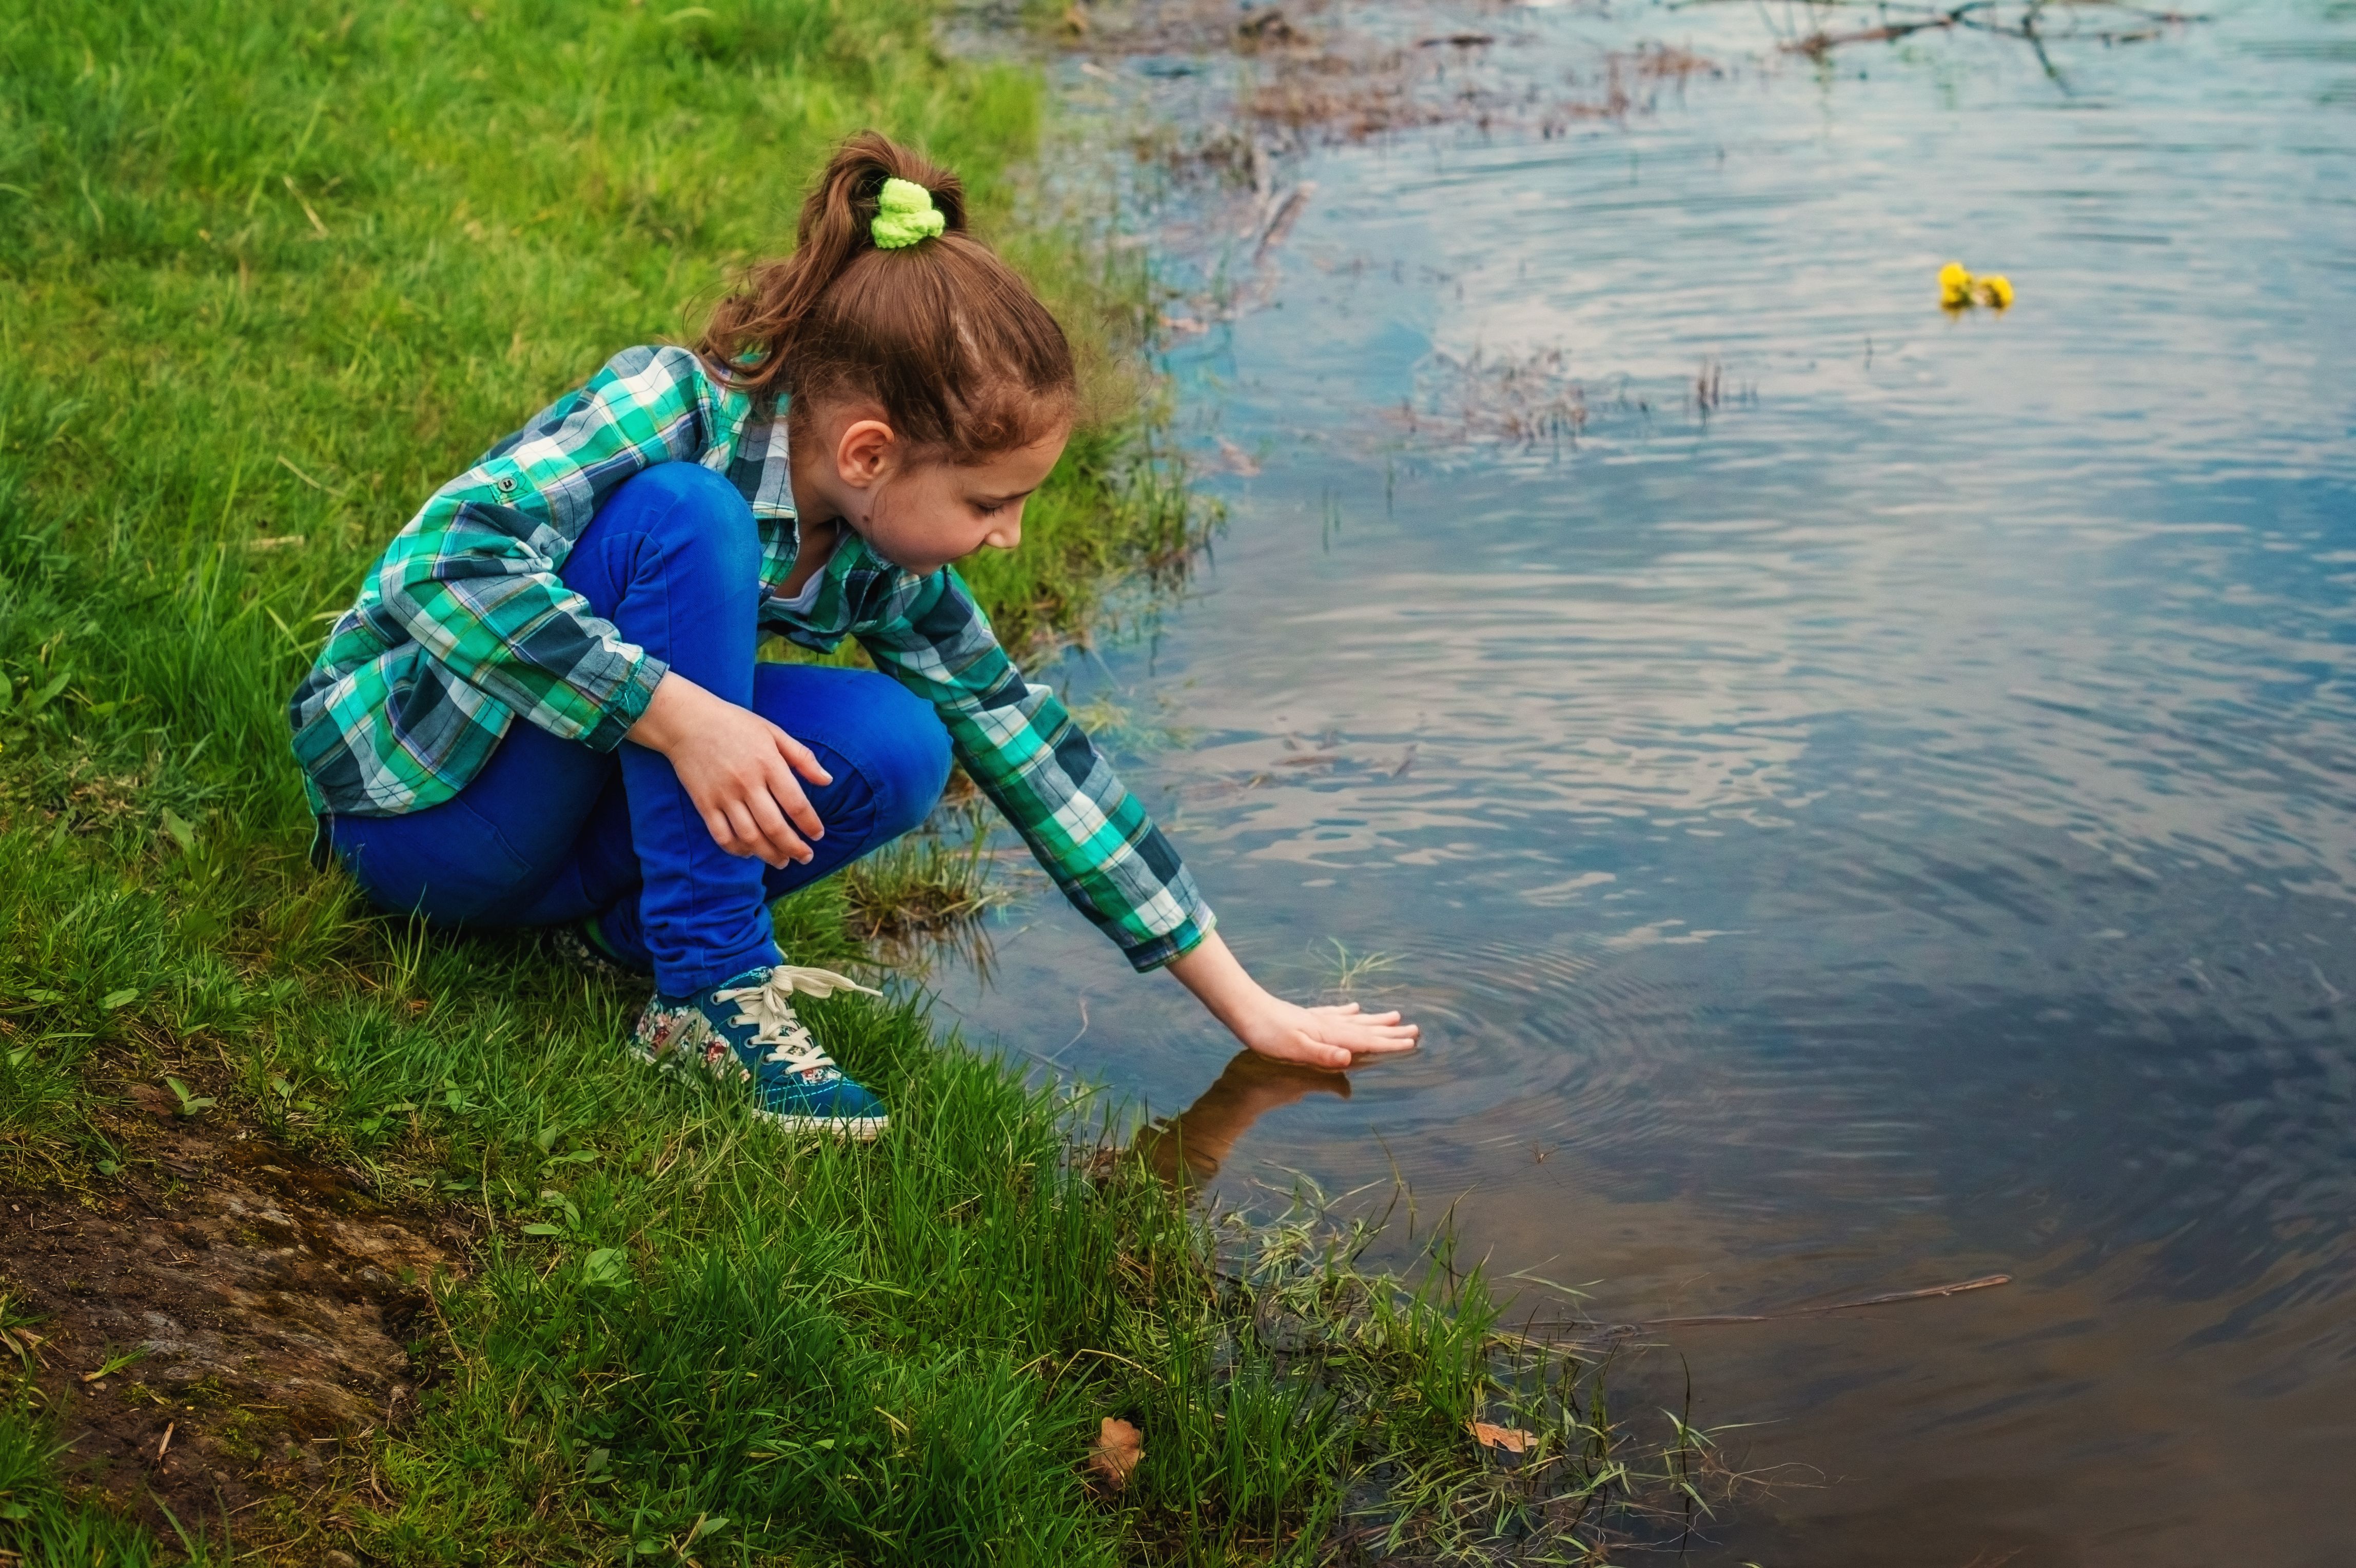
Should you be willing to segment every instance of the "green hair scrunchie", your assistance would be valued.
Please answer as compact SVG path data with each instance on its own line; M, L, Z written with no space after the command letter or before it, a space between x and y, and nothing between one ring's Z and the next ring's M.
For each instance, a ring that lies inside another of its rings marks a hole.
M930 192L921 185L898 177L886 178L878 196L879 210L870 228L873 242L879 249L897 249L914 245L923 239L940 236L946 230L946 217L934 206Z

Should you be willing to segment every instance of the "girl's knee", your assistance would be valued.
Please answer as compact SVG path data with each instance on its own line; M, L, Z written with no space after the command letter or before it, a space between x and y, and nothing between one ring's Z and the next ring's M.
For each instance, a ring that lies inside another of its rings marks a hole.
M947 731L928 705L910 696L911 712L907 723L894 732L894 743L886 748L881 768L893 779L885 794L894 820L885 824L894 832L905 832L926 820L943 794L951 765L951 748Z
M929 815L946 787L952 753L947 731L930 705L887 676L869 674L859 694L865 719L856 736L841 737L854 753L850 758L866 776L876 795L878 830L885 835L896 835L919 826Z
M691 544L722 551L743 574L757 574L762 548L756 521L745 499L724 476L696 462L672 461L655 464L624 483L601 509L600 521L606 518L670 541L674 544Z
M740 493L722 474L699 463L688 461L656 462L625 482L616 493L615 500L627 499L642 504L744 511L749 517L750 510Z

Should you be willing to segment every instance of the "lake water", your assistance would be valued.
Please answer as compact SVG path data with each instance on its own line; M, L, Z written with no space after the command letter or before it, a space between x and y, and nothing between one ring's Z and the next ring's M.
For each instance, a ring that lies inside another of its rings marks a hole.
M1198 1157L1231 1201L1304 1173L1332 1193L1406 1176L1424 1227L1452 1203L1467 1256L1580 1287L1598 1321L1781 1309L2007 1273L2010 1286L1866 1312L1650 1335L1691 1366L1696 1420L1776 1487L1726 1509L1693 1560L1821 1564L2339 1564L2356 1559L2341 1491L2356 1455L2356 4L2235 5L2141 43L2053 43L2057 81L2020 40L1939 35L1838 48L1824 65L1774 52L1773 7L1486 9L1484 49L1432 45L1507 110L1343 145L1274 136L1261 199L1171 188L1151 204L1183 281L1226 257L1227 292L1171 305L1181 427L1231 516L1211 560L1151 632L1039 673L1119 708L1122 769L1173 833L1248 963L1301 994L1372 954L1354 993L1406 1008L1429 1032L1419 1055L1340 1079L1224 1080L1199 1114ZM1205 1093L1233 1049L1166 976L1142 981L1049 891L996 919L992 969L937 977L971 1036L1048 1059L1168 1116ZM1106 57L1068 73L1076 103L1201 113L1246 69ZM1951 257L2015 281L2013 309L1943 315L1933 277ZM1315 187L1254 270L1255 238L1205 247L1238 209L1265 216L1301 180Z

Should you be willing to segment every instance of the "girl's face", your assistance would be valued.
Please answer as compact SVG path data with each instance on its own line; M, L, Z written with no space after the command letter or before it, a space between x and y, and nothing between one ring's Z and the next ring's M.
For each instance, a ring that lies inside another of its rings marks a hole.
M911 462L880 410L854 407L820 413L813 421L809 454L797 441L792 472L798 509L806 519L839 518L884 558L905 570L926 575L986 546L1012 550L1020 542L1024 502L1052 471L1069 436L1068 425L1029 446L966 464L939 460Z
M864 518L845 517L876 553L907 571L926 574L986 546L1012 550L1020 543L1025 501L1052 471L1067 440L1068 431L1059 430L1039 442L969 465L935 461L911 465L875 487Z

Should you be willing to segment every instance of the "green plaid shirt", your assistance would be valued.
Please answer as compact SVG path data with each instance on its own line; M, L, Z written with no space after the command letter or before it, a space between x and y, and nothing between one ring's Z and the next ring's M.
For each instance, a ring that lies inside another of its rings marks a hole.
M516 717L601 751L615 747L648 704L666 666L599 618L557 575L573 545L614 489L653 463L693 460L726 476L749 502L763 537L761 628L820 652L855 636L877 665L935 705L969 774L1002 811L1071 901L1145 970L1179 957L1213 927L1213 916L1175 853L1052 692L1023 680L953 568L920 575L893 566L848 532L797 606L781 592L798 549L783 415L756 419L750 399L718 383L685 348L630 348L435 494L386 550L289 704L294 748L316 811L358 815L401 815L448 800L478 773Z

